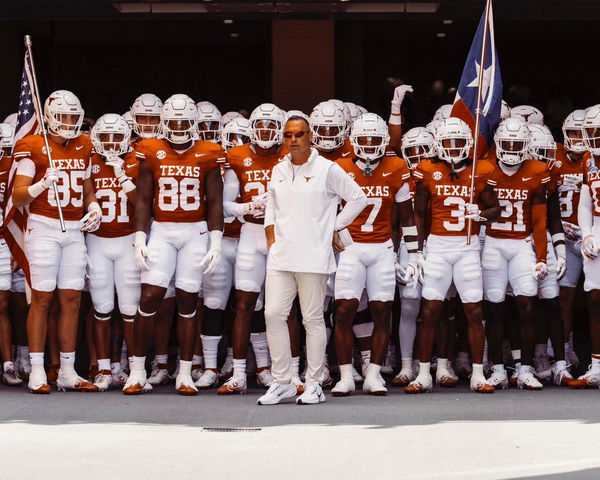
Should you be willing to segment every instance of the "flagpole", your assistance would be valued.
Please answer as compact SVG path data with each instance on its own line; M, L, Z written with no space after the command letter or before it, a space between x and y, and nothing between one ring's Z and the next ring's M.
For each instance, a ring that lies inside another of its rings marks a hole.
M471 205L474 201L475 186L476 164L478 152L478 148L480 127L480 123L482 96L482 86L485 68L485 60L486 46L488 34L489 17L491 9L492 0L487 0L486 5L484 28L482 43L482 49L480 59L480 68L478 77L477 102L474 137L474 149L471 179L469 202ZM468 219L467 228L467 245L471 244L472 219Z
M48 158L50 167L55 168L55 163L52 158L48 138L48 132L47 132L43 117L43 111L41 105L35 70L32 52L31 48L32 44L31 37L25 34L24 41L31 65L32 86L32 94L34 101L34 107L37 112L42 135L44 139L46 149L46 153ZM62 209L60 203L60 198L56 182L55 180L52 184L53 191L57 206L61 231L66 233L66 229Z

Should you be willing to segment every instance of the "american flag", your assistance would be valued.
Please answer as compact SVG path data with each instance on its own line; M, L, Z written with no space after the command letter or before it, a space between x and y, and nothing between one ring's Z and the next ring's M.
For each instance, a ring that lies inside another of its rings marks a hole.
M15 208L12 199L12 193L16 169L20 158L13 158L8 180L8 199L5 210L6 213L3 226L5 239L14 258L25 274L28 283L30 286L30 268L25 254L24 239L24 234L27 223L28 212L26 208ZM28 135L40 132L40 122L39 115L35 107L37 103L34 97L36 93L32 87L33 70L29 53L26 51L21 82L17 125L15 131L15 142Z

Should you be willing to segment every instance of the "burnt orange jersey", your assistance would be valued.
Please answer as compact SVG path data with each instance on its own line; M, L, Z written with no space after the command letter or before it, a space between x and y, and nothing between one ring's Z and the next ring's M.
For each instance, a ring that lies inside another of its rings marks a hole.
M336 162L347 172L363 190L367 197L367 205L351 224L348 229L354 241L360 243L382 243L388 241L392 235L392 218L396 195L402 186L410 180L410 172L405 161L397 157L385 156L373 171L373 176L363 175L363 171L356 164L353 159L349 158L340 159Z
M576 225L578 224L577 213L581 186L583 181L583 170L586 160L590 157L587 151L580 160L576 161L572 160L564 146L560 142L557 146L556 159L551 165L552 184L550 193L552 193L557 187L558 191L561 215L562 220ZM561 188L566 176L577 178L578 190L568 190Z
M600 160L593 156L589 155L584 164L583 173L584 177L583 182L589 186L592 199L592 214L596 217L600 217Z
M550 176L546 164L534 159L524 160L520 169L511 176L505 174L497 164L491 178L496 182L495 190L502 208L501 217L498 221L488 225L486 229L486 235L494 238L523 239L528 237L533 231L532 208L532 199L535 193L544 189L550 181Z
M319 155L329 160L334 161L339 159L348 158L354 156L354 151L349 139L345 139L344 143L338 148L334 150L329 152L323 151L319 151Z
M222 236L232 238L239 238L240 236L241 228L242 224L237 217L231 217L224 219L224 232Z
M467 236L467 221L464 216L465 206L469 201L471 180L472 164L458 174L458 178L450 178L451 169L449 164L444 161L433 159L424 159L417 166L413 172L416 181L422 183L429 193L430 201L429 208L431 216L431 224L430 233L434 235L451 236ZM480 195L487 185L496 186L492 176L495 167L487 161L478 161L476 168L474 202L477 203ZM479 231L479 226L478 222L473 222L471 235L477 235Z
M115 177L113 168L106 165L104 158L97 154L92 155L92 165L91 176L97 200L102 209L102 222L99 229L93 234L102 237L119 237L131 234L134 230L134 206L128 199L126 194ZM136 177L131 174L137 175L137 160L136 167L128 170L127 173L135 183Z
M283 148L277 152L267 156L263 156L256 153L251 144L240 145L227 150L227 167L234 171L240 184L240 195L242 203L252 202L253 198L266 192L270 181L273 167L279 163L286 153ZM254 223L263 223L263 219L258 219L250 215L245 217L246 221Z
M81 135L76 138L68 141L64 144L57 143L49 138L48 140L55 167L59 169L57 185L64 221L78 221L84 216L85 212L83 197L84 179L90 178L92 144L88 136ZM13 158L18 162L30 160L32 164L33 184L42 180L49 165L49 161L44 140L41 135L30 135L18 141L14 147ZM30 213L54 219L59 219L56 201L53 188L49 188L43 192L30 203L29 208Z
M145 162L153 174L154 180L154 191L153 214L155 220L159 222L176 222L193 223L206 220L205 189L205 179L207 174L221 163L225 155L221 147L215 143L203 141L197 141L188 149L182 153L173 150L167 140L154 138L140 141L136 147L136 156L140 162Z

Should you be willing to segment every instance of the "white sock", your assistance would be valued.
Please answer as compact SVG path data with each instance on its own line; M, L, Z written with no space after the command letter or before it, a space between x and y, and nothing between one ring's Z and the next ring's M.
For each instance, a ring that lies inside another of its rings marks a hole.
M515 363L521 363L521 350L519 349L515 350L511 350L511 354Z
M264 368L269 367L270 363L270 359L266 332L259 333L251 333L250 340L254 351L257 368Z
M592 354L591 359L591 368L595 370L600 370L600 354Z
M110 370L110 359L98 359L98 369L101 370Z
M192 361L192 365L195 366L200 366L202 365L204 360L203 356L199 355L193 355Z
M438 370L443 369L447 370L448 366L448 359L446 358L438 358L437 361L437 368Z
M139 357L133 356L129 358L131 371L132 373L135 371L139 372L143 371L145 374L145 364L146 358L145 356Z
M233 362L233 376L236 377L245 377L246 375L246 359L235 359L234 357Z
M75 373L74 367L75 359L75 352L60 352L60 370L64 373Z
M381 365L378 365L373 363L369 363L367 371L367 376L369 376L374 375L378 377L380 373L381 367Z
M222 336L208 336L202 335L202 341L205 369L217 369L217 361L218 347Z
M339 365L339 368L341 380L346 380L350 381L351 379L353 382L352 368L352 364L347 364L343 365Z
M191 375L192 363L192 361L188 361L180 360L179 363L179 375Z
M472 375L478 377L484 377L483 368L483 364L477 364L473 363L472 368L473 368L473 372Z
M419 362L419 376L425 376L430 375L430 371L431 363L429 362Z
M292 360L292 376L299 376L299 369L300 357L292 357L291 362Z
M160 355L155 355L155 362L159 365L166 365L168 362L168 354L162 354Z
M401 361L401 370L412 370L412 358L402 358Z

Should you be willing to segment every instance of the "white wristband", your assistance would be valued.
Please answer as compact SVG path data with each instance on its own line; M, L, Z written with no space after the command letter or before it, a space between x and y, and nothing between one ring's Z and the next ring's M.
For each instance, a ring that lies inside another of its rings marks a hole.
M44 192L47 188L43 186L43 180L42 182L41 180L27 188L29 194L32 198L36 198Z
M210 250L214 250L221 251L222 247L222 243L223 231L219 230L213 230L211 231L210 232Z
M566 248L565 244L560 244L554 246L557 258L566 258Z
M400 114L394 115L395 114L390 114L390 116L388 122L391 125L401 125L402 123L402 119Z
M555 246L559 242L565 243L565 238L564 233L557 233L552 235L552 241Z
M136 189L136 186L131 179L127 178L126 179L120 182L121 187L125 193L128 193Z
M147 236L145 232L141 231L136 231L134 234L134 239L133 244L134 246L138 245L142 245L145 246L146 244L146 238Z

